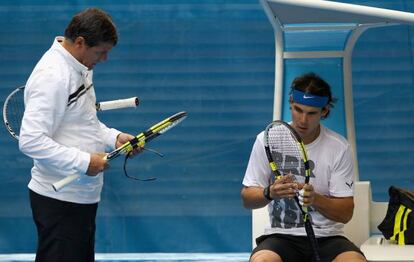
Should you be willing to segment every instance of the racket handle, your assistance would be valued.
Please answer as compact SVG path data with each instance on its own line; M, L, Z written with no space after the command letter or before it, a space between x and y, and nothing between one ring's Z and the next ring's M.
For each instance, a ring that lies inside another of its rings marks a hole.
M131 97L131 98L115 100L111 101L106 101L98 103L97 103L96 107L98 111L110 110L115 109L131 107L136 107L139 105L139 101L138 97Z
M75 174L76 175L71 175L54 183L53 184L53 189L57 192L64 187L80 177L79 175Z

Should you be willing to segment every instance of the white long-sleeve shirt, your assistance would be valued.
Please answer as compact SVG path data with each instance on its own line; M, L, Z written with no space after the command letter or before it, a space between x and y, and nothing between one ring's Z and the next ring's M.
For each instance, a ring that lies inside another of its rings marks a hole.
M25 111L19 137L19 147L22 152L34 160L34 165L31 172L32 177L29 183L28 187L35 192L42 195L60 200L78 203L95 203L99 201L103 182L103 174L94 177L86 175L90 160L90 153L101 152L114 149L117 135L121 132L107 127L98 120L95 107L96 98L92 82L93 72L74 58L61 44L63 37L56 37L53 44L36 65L26 84L25 91ZM80 178L57 193L53 189L52 184L72 174L81 174Z

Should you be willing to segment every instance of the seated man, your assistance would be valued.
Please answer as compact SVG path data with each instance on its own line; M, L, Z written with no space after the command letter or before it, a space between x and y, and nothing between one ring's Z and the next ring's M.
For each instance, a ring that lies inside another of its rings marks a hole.
M332 95L330 87L322 78L312 73L295 78L292 84L289 103L291 108L292 120L290 124L302 138L307 150L312 174L308 186L296 181L304 181L304 172L298 165L296 174L286 174L278 179L273 178L264 147L264 132L260 133L257 137L252 150L243 182L243 187L241 194L244 206L251 209L259 208L269 205L269 209L271 221L263 236L256 239L257 246L253 251L250 258L251 262L266 261L313 261L313 252L305 230L303 221L298 222L297 218L301 218L301 212L293 197L299 193L304 205L308 207L319 248L318 251L321 261L366 261L362 252L353 243L343 236L342 228L352 217L354 205L353 198L353 162L351 148L345 138L320 124L320 120L327 117L335 101Z

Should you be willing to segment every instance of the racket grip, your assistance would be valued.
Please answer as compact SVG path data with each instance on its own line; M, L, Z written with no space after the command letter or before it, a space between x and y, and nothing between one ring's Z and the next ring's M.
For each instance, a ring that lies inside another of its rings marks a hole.
M138 97L131 97L131 98L115 100L111 101L107 101L98 103L97 104L96 106L98 111L110 110L115 109L131 107L136 107L139 105L139 101Z
M52 184L53 188L56 192L57 192L61 190L64 187L80 177L79 175L75 174L76 175L71 175Z

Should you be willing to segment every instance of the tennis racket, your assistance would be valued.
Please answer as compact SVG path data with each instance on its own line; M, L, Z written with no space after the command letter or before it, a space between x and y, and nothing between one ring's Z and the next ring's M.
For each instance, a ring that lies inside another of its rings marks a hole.
M24 112L24 86L21 86L12 91L7 97L4 103L3 108L3 117L4 123L8 131L12 137L18 140L19 138L19 133ZM96 110L99 111L109 110L122 108L133 107L137 107L139 104L139 99L136 97L131 97L131 98L115 100L111 101L107 101L96 103Z
M173 115L154 125L145 131L140 133L135 137L121 146L115 150L107 154L104 159L109 161L116 158L122 154L127 154L133 150L138 147L143 147L147 143L157 137L163 134L169 130L174 127L182 121L187 117L187 112L183 111ZM64 187L80 177L80 175L76 174L67 177L53 184L54 191L59 191Z
M272 173L276 179L280 178L284 173L292 172L297 174L298 170L297 168L299 164L299 170L304 170L305 176L305 184L309 183L311 173L306 150L303 142L301 138L291 126L285 122L278 120L271 122L266 128L264 133L265 139L265 149L266 153ZM307 207L301 205L297 196L294 197L295 201L301 211L302 217L307 235L311 245L315 261L320 261L318 245L313 229L310 216ZM295 159L299 161L291 161Z

